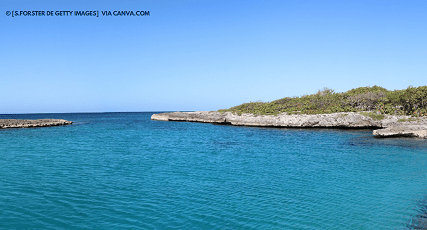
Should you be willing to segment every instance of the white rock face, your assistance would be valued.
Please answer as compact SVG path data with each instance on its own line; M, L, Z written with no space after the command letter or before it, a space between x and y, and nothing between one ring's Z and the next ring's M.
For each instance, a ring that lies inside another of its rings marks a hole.
M242 114L241 116L235 115L231 113L226 113L225 119L233 125L258 126L266 126L289 127L359 127L380 127L382 122L374 121L371 117L366 117L356 113L340 113L328 114L308 115L304 114L298 115L291 115L281 114L276 116L268 115L256 116L256 117L251 114Z
M300 127L313 128L317 127L330 128L385 128L387 129L374 130L373 134L379 137L407 136L427 138L427 118L419 119L415 122L399 122L398 119L407 119L411 116L397 116L385 115L385 118L381 120L375 120L370 117L354 112L325 114L309 115L304 114L298 115L294 115L280 114L276 116L272 115L267 115L255 116L252 114L247 114L237 115L230 112L223 113L212 111L200 111L196 112L180 112L157 114L153 114L151 120L172 121L182 121L199 122L227 124L239 126L285 127Z
M410 137L427 138L427 125L395 125L397 126L392 126L384 129L376 130L373 131L373 135L375 135L379 137Z

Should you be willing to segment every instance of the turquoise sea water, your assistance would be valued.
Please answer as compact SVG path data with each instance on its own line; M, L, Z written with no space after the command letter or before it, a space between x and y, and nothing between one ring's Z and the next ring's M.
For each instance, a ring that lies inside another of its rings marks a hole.
M377 139L372 137L372 130L298 129L283 129L227 126L198 123L150 121L151 113L99 113L95 114L46 114L0 115L0 119L9 118L29 119L48 118L61 118L74 121L74 125L57 127L0 130L0 229L419 229L426 220L427 174L427 140L407 139Z

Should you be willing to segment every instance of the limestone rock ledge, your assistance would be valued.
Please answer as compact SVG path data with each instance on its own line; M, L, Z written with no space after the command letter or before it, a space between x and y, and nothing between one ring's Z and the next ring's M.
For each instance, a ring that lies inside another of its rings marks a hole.
M184 121L223 124L227 124L239 126L279 127L298 128L365 128L380 129L372 131L376 137L385 137L406 136L427 138L427 118L417 120L416 122L399 122L399 119L407 119L411 116L397 116L385 115L384 119L380 120L375 120L368 116L353 112L309 115L305 114L294 115L280 114L276 116L272 115L265 115L255 116L252 114L243 114L239 115L228 112L222 113L214 111L199 111L195 112L180 112L153 114L151 120L170 121Z
M377 136L378 137L414 137L423 138L427 139L427 125L395 125L397 126L392 126L384 129L376 130L373 131L373 135Z
M40 127L44 127L55 126L72 124L74 122L61 119L47 119L29 120L9 119L0 119L0 129L9 128L25 128Z

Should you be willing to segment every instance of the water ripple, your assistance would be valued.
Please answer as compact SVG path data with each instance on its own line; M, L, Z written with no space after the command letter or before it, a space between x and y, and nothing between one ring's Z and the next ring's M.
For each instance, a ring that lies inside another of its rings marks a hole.
M427 153L426 142L409 139L392 139L384 140L372 138L371 131L363 130L354 131L311 129L277 129L222 126L194 123L150 121L150 113L109 113L105 114L60 114L61 118L76 121L76 125L38 129L0 130L0 219L0 229L418 229L426 226Z

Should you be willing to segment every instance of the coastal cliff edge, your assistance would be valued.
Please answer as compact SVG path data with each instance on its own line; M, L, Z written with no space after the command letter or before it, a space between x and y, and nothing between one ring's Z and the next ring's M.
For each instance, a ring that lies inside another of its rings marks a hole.
M214 111L198 111L194 112L178 112L153 114L151 120L170 121L183 121L222 124L227 124L237 126L277 127L300 128L366 128L375 129L372 134L378 137L412 137L427 138L427 118L412 118L409 116L404 116L384 115L384 118L380 120L375 119L357 112L347 112L324 114L306 115L308 114L289 115L285 113L277 115L260 115L256 116L252 114L245 114L237 115L236 113L226 112L223 113Z

